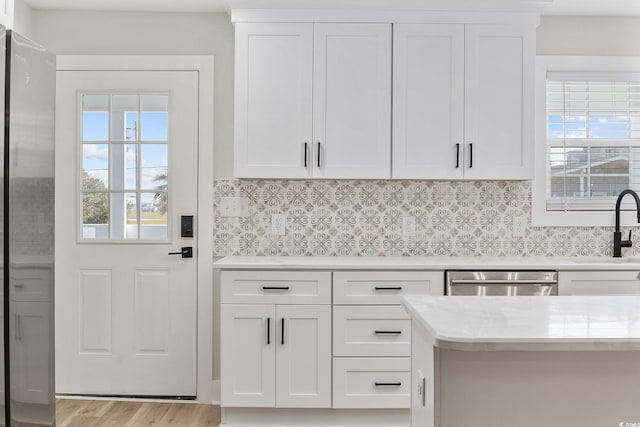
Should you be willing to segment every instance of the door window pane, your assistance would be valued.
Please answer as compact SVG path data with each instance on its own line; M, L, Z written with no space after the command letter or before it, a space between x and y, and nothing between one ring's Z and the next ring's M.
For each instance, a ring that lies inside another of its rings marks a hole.
M142 123L141 124L141 140L146 141L168 141L168 96L164 95L143 95L141 98Z
M82 124L82 141L109 141L109 97L106 95L83 95L83 101Z
M141 189L146 190L167 190L168 150L167 144L143 144L140 146L141 152Z
M149 94L115 93L110 95L100 94L84 94L81 113L82 120L81 145L82 178L79 197L83 216L81 235L81 240L166 240L168 236L168 135L169 99L167 95ZM165 141L151 143L142 141Z
M84 144L82 157L83 169L82 190L106 190L109 186L109 150L107 144Z
M84 239L104 239L108 238L109 220L109 198L108 193L103 192L101 193L84 193L82 196L82 215L83 219L82 230L82 235Z
M111 119L112 141L133 141L137 140L138 107L138 95L112 95L112 115Z
M168 193L165 191L159 191L155 193L141 193L141 228L140 230L142 239L157 240L162 240L167 239L167 229Z

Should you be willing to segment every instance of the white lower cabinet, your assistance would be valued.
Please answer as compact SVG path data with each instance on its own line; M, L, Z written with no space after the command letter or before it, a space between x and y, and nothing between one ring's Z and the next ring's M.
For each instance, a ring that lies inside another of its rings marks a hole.
M334 387L333 408L407 408L410 397L411 383L411 363L409 357L387 358L371 358L342 357L334 358L333 375Z
M409 408L411 384L410 372L411 358L411 320L401 305L402 295L441 295L444 287L444 271L346 271L333 273L333 408Z
M640 295L640 272L632 270L627 271L563 271L558 274L558 292L560 296L577 295Z
M298 272L279 272L280 283L271 272L233 271L222 273L221 324L221 406L226 407L327 408L331 408L331 335L330 272L309 272L304 280ZM292 294L291 290L300 288L295 284L297 280L306 281L311 277L317 284L312 291ZM225 287L237 287L237 283L243 281L250 283L246 297L247 303L243 303L242 292L228 292ZM256 298L253 288L261 289L265 286L265 299L272 304L255 304ZM264 284L258 278L263 276Z

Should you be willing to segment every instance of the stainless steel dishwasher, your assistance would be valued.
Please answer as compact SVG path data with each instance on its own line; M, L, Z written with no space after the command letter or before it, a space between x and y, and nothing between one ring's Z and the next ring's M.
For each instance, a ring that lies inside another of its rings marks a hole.
M477 271L465 270L446 270L445 275L445 295L454 296L553 296L558 295L557 271L514 271L492 270Z

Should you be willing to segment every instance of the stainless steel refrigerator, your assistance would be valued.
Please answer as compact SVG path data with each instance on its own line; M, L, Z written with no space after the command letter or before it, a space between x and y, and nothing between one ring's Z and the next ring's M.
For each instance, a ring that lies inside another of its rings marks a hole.
M54 154L55 56L18 34L1 28L0 35L0 67L0 96L4 99L5 113L1 120L4 131L0 153L3 164L0 187L2 206L0 213L2 276L1 307L3 352L1 354L2 370L0 406L0 425L21 426L55 426L53 309L54 301Z

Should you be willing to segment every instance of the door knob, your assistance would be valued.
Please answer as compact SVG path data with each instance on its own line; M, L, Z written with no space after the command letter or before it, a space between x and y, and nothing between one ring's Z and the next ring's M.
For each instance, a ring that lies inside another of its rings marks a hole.
M192 258L193 256L193 252L192 247L182 247L180 252L170 252L167 254L172 255L181 255L182 258Z

